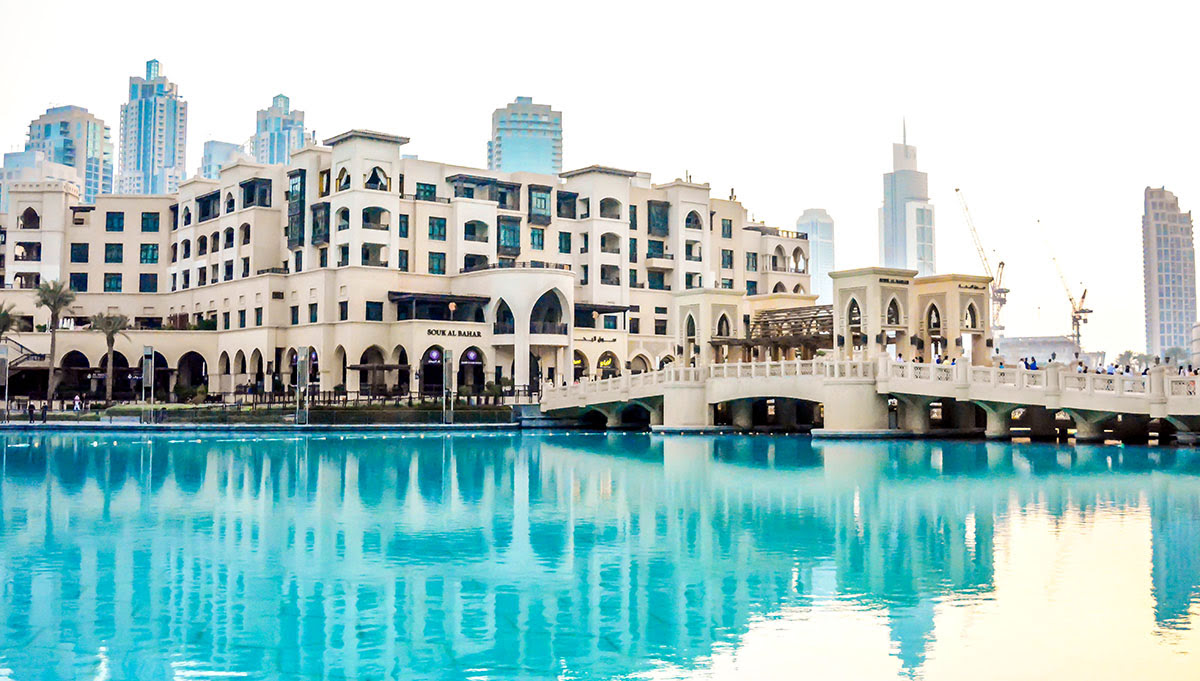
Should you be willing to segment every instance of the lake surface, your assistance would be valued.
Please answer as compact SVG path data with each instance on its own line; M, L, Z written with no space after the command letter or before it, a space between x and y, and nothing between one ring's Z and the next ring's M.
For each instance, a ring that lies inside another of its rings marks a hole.
M0 434L0 679L875 679L1200 679L1200 453L1192 449L931 442L824 442L786 436L674 436L580 433L276 437L207 436L201 439L89 432L78 434Z

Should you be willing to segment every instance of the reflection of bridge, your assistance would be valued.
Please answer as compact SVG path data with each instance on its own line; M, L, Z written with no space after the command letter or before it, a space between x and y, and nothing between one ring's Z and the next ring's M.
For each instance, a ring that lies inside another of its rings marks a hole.
M1013 412L1019 408L1034 412L1032 428L1053 428L1054 413L1063 411L1074 420L1078 440L1103 439L1106 426L1118 415L1124 423L1146 424L1152 418L1164 419L1183 431L1200 430L1200 399L1197 395L1197 377L1169 375L1165 367L1155 367L1147 375L1129 376L1073 373L1060 363L1036 370L960 364L922 364L895 362L884 356L876 361L791 360L748 363L707 364L695 367L670 367L654 372L622 376L547 389L542 401L543 409L552 412L599 410L613 426L620 422L622 412L635 405L649 412L652 424L672 428L714 426L718 405L729 405L733 425L746 429L752 424L754 400L775 399L787 418L796 419L796 402L823 404L826 429L833 431L879 431L889 429L887 397L897 397L899 416L894 430L921 433L931 430L930 405L935 402L954 405L958 427L975 427L974 404L986 414L987 434L992 437L1008 436Z
M166 442L107 436L99 448L92 437L8 436L0 488L0 606L0 660L20 678L50 669L67 678L106 647L117 677L167 677L170 659L194 673L260 673L270 669L315 677L390 678L423 671L489 669L506 678L605 678L644 671L653 660L691 668L721 644L736 643L758 617L817 606L813 571L832 572L837 596L886 615L905 667L919 666L933 635L933 603L942 597L993 590L995 528L1014 512L1037 512L1054 518L1150 504L1155 606L1160 627L1186 626L1200 567L1180 554L1194 548L1200 516L1200 490L1191 477L1108 475L1114 457L1129 457L1128 467L1145 466L1131 449L1093 447L1016 449L1006 443L975 443L948 449L919 442L810 444L801 438L657 438L634 436L483 437ZM1105 475L1038 478L1010 475L1032 467L1036 470L1103 470ZM941 473L986 473L945 482Z

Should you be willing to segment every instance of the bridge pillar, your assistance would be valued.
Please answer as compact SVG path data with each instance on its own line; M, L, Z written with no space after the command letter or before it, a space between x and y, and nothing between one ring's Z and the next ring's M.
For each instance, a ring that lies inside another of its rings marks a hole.
M775 403L776 423L781 427L795 430L797 426L797 400L785 398L776 398Z
M1106 436L1104 425L1108 420L1112 418L1112 414L1104 412L1096 412L1081 410L1070 410L1068 412L1075 422L1075 442L1101 442L1105 440Z
M748 399L739 399L731 402L730 407L733 426L739 430L744 431L752 430L753 424L753 401Z
M698 386L692 385L673 385L664 387L662 417L662 427L672 429L704 428L713 425L712 410L706 400L705 389L702 384Z
M935 398L913 395L897 395L900 414L900 428L914 434L928 434L931 429L931 418L929 408Z
M1011 415L1017 405L1002 403L978 402L979 406L984 410L986 417L985 438L997 440L1011 438Z
M889 426L887 396L878 394L875 388L874 379L867 382L849 381L830 381L826 383L824 410L824 430L832 433L860 431L887 431Z
M600 411L606 415L606 427L609 429L615 429L620 427L622 423L620 413L621 413L619 408L614 407L614 408L607 410L602 410Z

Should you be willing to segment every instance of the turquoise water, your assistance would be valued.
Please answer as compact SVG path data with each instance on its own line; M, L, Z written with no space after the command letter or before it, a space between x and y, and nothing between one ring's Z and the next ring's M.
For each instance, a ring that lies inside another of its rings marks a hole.
M90 433L41 435L0 434L0 679L723 679L1200 678L1200 453L1187 449L924 442L853 443L764 436L683 437L636 434L489 434L276 438L206 437L199 439Z

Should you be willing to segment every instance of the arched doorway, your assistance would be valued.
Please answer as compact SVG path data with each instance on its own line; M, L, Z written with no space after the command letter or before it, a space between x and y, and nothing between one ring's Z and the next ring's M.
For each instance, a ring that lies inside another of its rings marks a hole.
M134 398L132 384L130 378L130 368L127 358L121 353L114 350L113 355L114 378L113 385L113 400L129 400ZM97 394L104 394L106 390L104 383L107 379L108 358L107 353L100 359L100 373L102 377L98 385Z
M422 395L440 397L443 393L445 388L444 379L444 368L443 364L444 352L441 347L435 345L426 350L422 358L420 372L420 391Z
M380 347L372 345L365 350L360 356L358 364L359 370L360 392L367 395L379 395L386 392L385 360L383 351Z
M56 390L58 396L64 399L71 399L76 395L84 395L89 394L91 366L88 358L79 351L73 350L63 355L60 365L61 369L59 380Z
M206 360L196 351L189 351L180 358L177 365L176 392L181 400L189 399L202 387L207 386L208 380Z
M573 358L574 380L578 382L589 375L589 364L586 356L580 350L575 350Z
M484 357L481 351L476 347L472 346L463 351L459 357L457 379L457 391L461 394L475 395L481 392L485 383L485 376Z
M637 374L649 372L651 365L650 360L643 355L638 355L631 361L631 374Z
M394 349L393 356L396 364L398 368L397 373L397 383L394 391L398 394L407 394L410 390L410 375L411 369L407 352L403 346L398 346Z
M619 361L616 355L610 351L605 351L598 359L596 366L600 378L608 378L615 377L620 375L620 370Z

